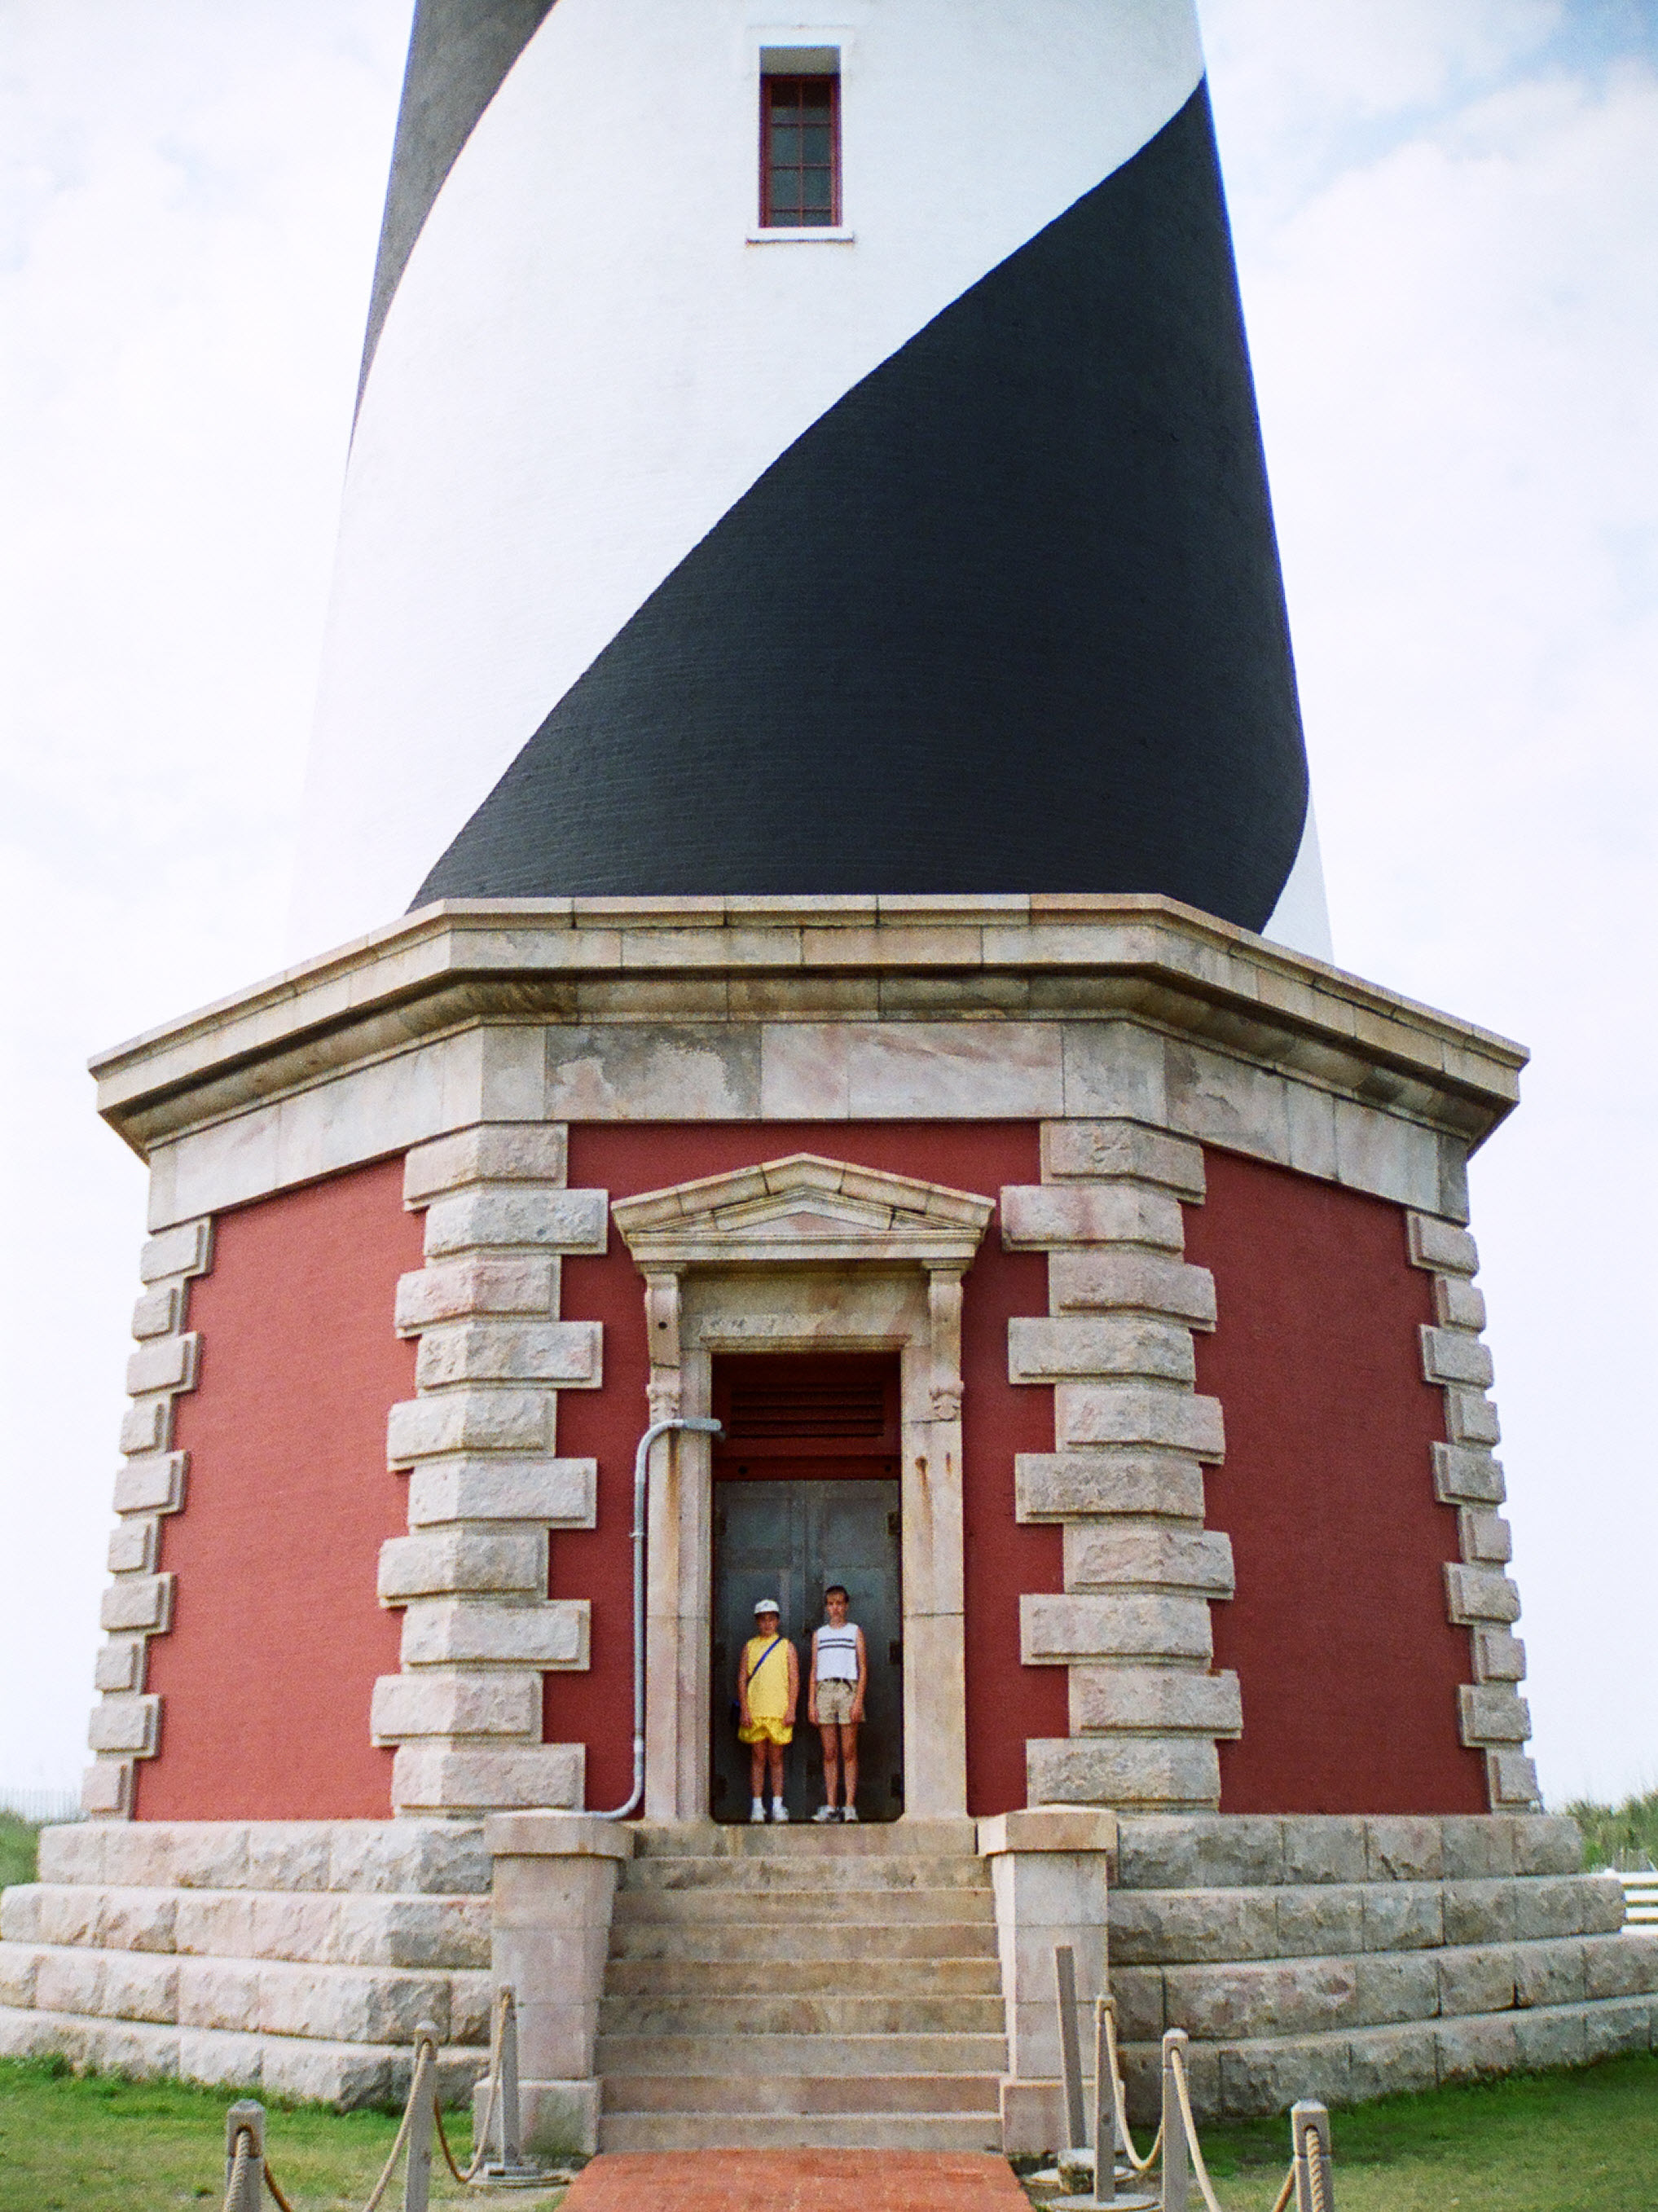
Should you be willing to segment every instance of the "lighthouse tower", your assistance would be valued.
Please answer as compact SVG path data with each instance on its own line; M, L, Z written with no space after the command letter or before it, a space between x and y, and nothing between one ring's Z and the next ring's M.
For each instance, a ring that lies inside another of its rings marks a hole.
M1185 2027L1199 2110L1248 2112L1647 2046L1658 1967L1569 1823L1539 1809L1466 1164L1516 1103L1521 1048L1330 966L1290 642L1201 58L1190 0L859 0L776 16L755 0L419 0L367 337L287 971L99 1058L100 1109L151 1174L83 1824L47 1833L39 1885L6 1895L0 2045L351 2103L394 2094L419 2020L436 2021L455 2094L483 2068L492 1989L516 1990L530 2128L544 2146L926 2144L1051 2150L1063 2139L1052 1954L1069 1944L1084 1995L1112 1988L1133 2099L1154 2103L1161 2034ZM762 1599L802 1662L835 1584L865 1638L854 1826L805 1711L758 1822L732 1700Z

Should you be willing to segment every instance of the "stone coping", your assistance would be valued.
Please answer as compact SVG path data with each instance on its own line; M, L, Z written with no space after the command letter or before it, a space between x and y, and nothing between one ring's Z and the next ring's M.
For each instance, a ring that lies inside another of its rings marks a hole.
M636 1844L633 1828L626 1822L575 1813L541 1810L490 1814L484 1821L484 1843L492 1857L597 1857L626 1861L633 1856Z
M514 900L441 902L94 1057L100 1112L135 1150L369 1060L477 1023L1070 1021L1129 1018L1254 1058L1481 1140L1515 1104L1523 1048L1161 896L972 895L969 896Z
M1023 1808L978 1820L978 1853L989 1858L1017 1852L1103 1853L1114 1863L1119 1846L1119 1817L1113 1811L1069 1805L1048 1805Z

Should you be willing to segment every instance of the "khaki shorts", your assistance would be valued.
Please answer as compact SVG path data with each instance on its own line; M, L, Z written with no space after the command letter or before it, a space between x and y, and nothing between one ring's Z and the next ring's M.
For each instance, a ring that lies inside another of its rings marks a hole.
M818 1725L851 1724L856 1691L856 1683L837 1679L820 1680L815 1688Z

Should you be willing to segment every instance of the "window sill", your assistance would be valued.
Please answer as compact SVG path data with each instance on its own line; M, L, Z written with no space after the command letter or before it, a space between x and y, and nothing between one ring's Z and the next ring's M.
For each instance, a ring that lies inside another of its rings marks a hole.
M855 242L856 233L847 227L799 226L784 228L752 229L747 233L746 242L750 246L768 245L849 244Z

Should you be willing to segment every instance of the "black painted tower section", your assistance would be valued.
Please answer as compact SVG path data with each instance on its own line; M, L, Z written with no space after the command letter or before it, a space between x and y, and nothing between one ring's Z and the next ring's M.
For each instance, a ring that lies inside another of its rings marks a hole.
M946 309L803 434L678 566L553 709L426 879L416 898L669 893L1163 892L1256 930L1271 915L1299 848L1308 799L1304 750L1266 480L1206 93L1203 88L1141 152Z

